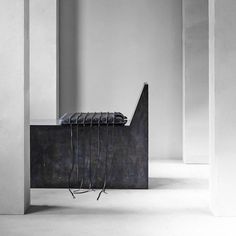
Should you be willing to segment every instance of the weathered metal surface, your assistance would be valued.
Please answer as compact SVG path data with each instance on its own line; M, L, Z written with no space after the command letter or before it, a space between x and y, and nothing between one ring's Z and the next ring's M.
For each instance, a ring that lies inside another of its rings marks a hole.
M145 84L134 115L130 125L128 126L100 126L100 147L98 147L98 127L91 127L73 126L73 142L75 162L79 166L73 170L71 178L71 187L79 188L82 178L84 181L83 187L88 189L91 180L93 188L103 188L105 169L105 158L107 153L107 188L126 189L131 188L148 188L148 85ZM71 151L71 131L70 126L52 125L31 125L31 187L36 188L67 188L73 159ZM97 154L100 148L100 155Z

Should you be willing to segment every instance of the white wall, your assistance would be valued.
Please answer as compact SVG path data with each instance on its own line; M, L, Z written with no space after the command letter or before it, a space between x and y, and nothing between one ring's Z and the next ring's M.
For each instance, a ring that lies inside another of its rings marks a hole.
M58 60L57 49L58 45L57 14L57 0L30 0L30 119L56 119L58 116L58 104L59 100L58 95Z
M0 102L1 106L0 127L0 205L0 214L23 214L28 206L30 201L30 171L29 148L29 39L28 30L29 17L28 0L0 0L0 31L1 35L0 40Z
M182 48L181 44L182 28L182 9L181 0L72 0L68 1L60 0L60 114L70 111L121 111L131 119L143 84L146 80L150 86L150 156L157 158L182 158Z
M183 90L184 94L183 99L184 112L183 117L183 158L185 163L208 163L209 155L209 104L209 90L208 55L209 52L208 47L208 0L183 0L183 76Z
M236 97L236 68L235 64L236 60L236 13L236 4L235 0L210 0L210 86L210 111L211 143L210 147L211 151L211 175L210 179L211 185L211 208L216 215L223 216L236 216L236 159Z

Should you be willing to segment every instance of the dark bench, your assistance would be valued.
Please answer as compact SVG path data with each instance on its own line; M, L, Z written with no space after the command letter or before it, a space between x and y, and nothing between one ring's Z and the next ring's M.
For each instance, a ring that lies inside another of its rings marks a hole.
M112 125L112 121L109 125L93 126L87 125L63 125L59 123L51 124L31 124L30 133L31 139L31 188L67 188L70 181L70 187L75 188L80 188L82 182L82 188L103 188L104 182L104 178L106 175L106 187L120 189L144 189L148 188L148 85L145 83L132 120L129 124L121 125ZM72 169L73 164L77 167ZM99 145L98 142L98 132L99 134Z

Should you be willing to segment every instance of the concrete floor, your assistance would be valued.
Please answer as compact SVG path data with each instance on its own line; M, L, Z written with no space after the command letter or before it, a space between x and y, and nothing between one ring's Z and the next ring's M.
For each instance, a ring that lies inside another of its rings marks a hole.
M217 235L236 236L236 218L225 218L212 216L208 206L208 165L186 165L176 161L150 161L150 190L108 190L108 194L103 194L98 202L96 199L98 192L93 192L79 196L75 201L71 196L67 190L35 189L32 190L32 205L27 215L5 215L0 216L0 236L9 236L13 235L22 236L47 235L54 236L64 235L101 236L113 235L136 236L152 235L159 236L172 236Z

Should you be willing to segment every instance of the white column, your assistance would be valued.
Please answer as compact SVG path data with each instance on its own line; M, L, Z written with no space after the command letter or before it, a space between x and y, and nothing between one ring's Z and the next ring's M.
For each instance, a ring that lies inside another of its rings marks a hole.
M208 89L209 87L208 70L208 0L183 0L183 86L183 130L183 158L185 163L208 163L209 144L209 133L208 100L209 93Z
M210 22L210 107L210 149L211 153L210 157L211 165L211 174L210 178L211 188L211 209L215 215L224 216L236 216L236 42L236 4L235 0L210 0L209 10Z
M29 4L27 0L0 0L0 30L1 34L0 41L0 53L1 57L0 76L0 102L1 106L0 125L0 202L0 214L23 214L30 202L30 191L29 140L29 53L28 20Z
M30 0L30 119L56 119L58 116L58 104L59 100L58 93L58 56L57 52L58 42L58 0Z

